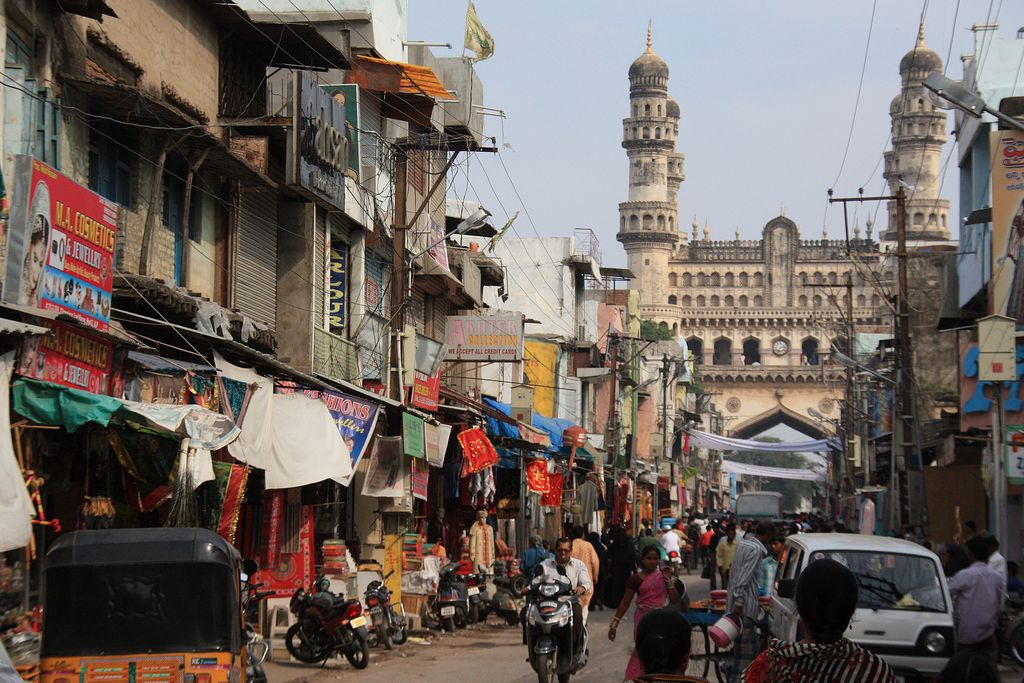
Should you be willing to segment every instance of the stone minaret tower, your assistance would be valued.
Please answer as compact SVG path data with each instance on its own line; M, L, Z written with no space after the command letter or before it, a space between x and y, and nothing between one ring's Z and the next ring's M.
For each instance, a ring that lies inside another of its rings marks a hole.
M626 151L629 164L629 186L628 201L619 204L620 225L617 237L627 251L629 269L637 276L630 286L639 290L641 305L666 304L667 298L669 260L680 239L678 220L678 191L683 178L683 155L675 150L680 114L679 104L667 94L669 71L666 62L652 51L649 26L646 51L629 67L630 97L630 116L623 121L623 147Z
M942 60L936 52L925 45L923 22L919 28L916 46L901 59L900 66L902 89L890 105L892 149L885 152L885 176L891 195L896 194L903 181L907 199L906 233L908 241L946 241L950 239L948 224L949 202L939 197L941 151L947 140L945 112L934 107L930 101L922 82L930 73L942 72ZM889 201L888 206L888 226L880 236L883 241L896 241L897 234L896 201Z

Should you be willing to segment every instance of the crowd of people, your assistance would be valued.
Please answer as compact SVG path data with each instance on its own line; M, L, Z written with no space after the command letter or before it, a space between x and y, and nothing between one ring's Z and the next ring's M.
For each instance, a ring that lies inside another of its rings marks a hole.
M615 609L607 637L614 642L624 617L632 605L635 648L626 666L625 680L641 682L698 681L685 675L690 653L690 626L679 604L685 595L666 559L675 553L692 568L700 567L712 590L719 584L727 591L726 610L740 625L728 671L729 680L756 683L776 681L896 681L885 662L843 637L858 604L859 586L854 575L845 565L828 559L816 560L801 572L793 595L805 635L798 643L771 639L766 648L758 630L764 615L758 600L773 591L778 563L787 534L801 533L841 533L849 531L816 516L802 516L788 523L751 522L724 515L715 519L695 515L656 530L645 520L635 538L618 525L599 535L576 528L556 544L557 555L537 536L521 560L525 572L545 563L573 564L572 574L579 578L583 624L590 609ZM957 650L938 680L942 683L998 680L998 619L1007 593L1024 595L1024 582L1019 578L1017 565L1001 556L998 541L968 521L964 526L965 542L933 548L941 556L950 592L958 604Z

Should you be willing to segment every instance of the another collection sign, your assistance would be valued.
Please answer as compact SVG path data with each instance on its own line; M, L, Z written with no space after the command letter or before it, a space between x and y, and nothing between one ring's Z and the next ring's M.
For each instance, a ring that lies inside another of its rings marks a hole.
M524 319L521 313L505 315L483 316L448 316L446 321L445 340L447 347L446 361L514 362L523 360L524 342Z

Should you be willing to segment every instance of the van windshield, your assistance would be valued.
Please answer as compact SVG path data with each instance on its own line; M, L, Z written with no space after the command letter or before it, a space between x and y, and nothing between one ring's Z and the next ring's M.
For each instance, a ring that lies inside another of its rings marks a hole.
M816 552L811 555L811 561L828 558L847 566L857 579L859 587L858 607L868 609L946 612L946 604L940 576L936 564L931 558L885 552L843 550Z

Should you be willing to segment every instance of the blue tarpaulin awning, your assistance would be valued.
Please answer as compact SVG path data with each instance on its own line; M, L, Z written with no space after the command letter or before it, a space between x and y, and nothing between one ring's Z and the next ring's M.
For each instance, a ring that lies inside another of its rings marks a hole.
M560 450L563 445L563 432L574 425L573 421L557 418L551 418L532 412L532 426L547 433L551 439L552 450ZM519 431L516 425L503 422L498 419L487 417L487 431L490 435L511 438L519 438ZM511 404L502 403L490 398L484 397L482 403L511 417Z

